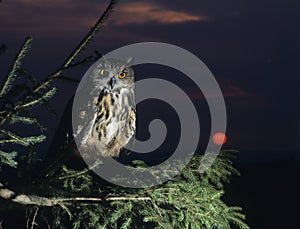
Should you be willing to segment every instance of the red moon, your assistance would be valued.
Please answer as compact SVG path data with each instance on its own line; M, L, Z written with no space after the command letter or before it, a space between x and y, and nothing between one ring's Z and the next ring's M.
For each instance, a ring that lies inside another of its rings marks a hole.
M214 134L213 137L213 142L217 145L222 145L226 143L227 139L226 135L224 133L218 132Z

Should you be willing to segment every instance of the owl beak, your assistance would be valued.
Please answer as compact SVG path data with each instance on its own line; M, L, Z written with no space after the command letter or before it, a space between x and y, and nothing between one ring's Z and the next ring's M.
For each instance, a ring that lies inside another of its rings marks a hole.
M109 82L109 84L111 87L112 88L113 88L116 82L116 81L115 77L112 77Z

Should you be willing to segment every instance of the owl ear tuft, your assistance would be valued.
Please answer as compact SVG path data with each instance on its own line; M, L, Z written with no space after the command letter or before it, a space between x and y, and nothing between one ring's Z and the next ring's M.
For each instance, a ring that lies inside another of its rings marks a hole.
M128 66L132 65L134 58L133 57L129 57L126 62Z

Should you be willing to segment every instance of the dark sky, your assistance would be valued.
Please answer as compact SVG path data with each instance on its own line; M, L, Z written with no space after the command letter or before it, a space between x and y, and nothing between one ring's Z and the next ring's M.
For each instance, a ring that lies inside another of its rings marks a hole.
M299 149L300 127L299 100L300 96L299 67L299 5L297 0L198 0L184 1L180 0L168 1L157 0L127 1L119 1L115 11L90 45L85 54L91 53L95 50L100 50L103 54L121 46L137 42L154 41L170 43L186 49L198 56L209 68L214 75L224 94L228 115L228 141L224 147L251 151L293 151ZM59 66L101 13L108 1L96 0L4 0L0 5L0 42L8 46L7 51L0 56L0 75L5 75L11 62L26 36L31 35L34 39L33 47L23 65L41 79ZM65 84L59 87L55 106L59 114L75 88ZM180 81L181 85L200 108L205 102L200 92L188 82ZM51 116L43 117L44 122L56 122L59 118ZM83 71L68 73L73 77L80 78ZM50 125L49 136L54 130L56 125Z

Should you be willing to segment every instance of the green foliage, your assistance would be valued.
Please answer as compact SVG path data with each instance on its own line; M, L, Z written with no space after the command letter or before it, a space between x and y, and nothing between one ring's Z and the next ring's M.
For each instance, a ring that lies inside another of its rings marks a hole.
M245 222L245 217L240 207L234 206L228 206L221 200L224 193L223 186L225 182L229 182L231 176L240 173L233 167L230 153L222 152L209 169L204 173L200 173L199 167L202 157L198 155L194 156L188 166L183 169L179 175L160 185L142 189L129 189L109 184L87 170L79 171L71 169L66 166L58 167L47 176L34 179L25 184L31 188L23 187L22 193L26 191L35 196L30 198L24 194L22 203L26 206L26 210L30 212L28 219L32 216L31 223L33 228L37 225L45 225L49 228L140 228L201 228L205 229L216 228L230 228L233 224L242 229L249 228ZM33 158L34 154L33 145L45 141L45 136L41 134L33 134L24 137L17 133L15 126L19 125L31 127L35 126L41 131L46 130L29 111L41 105L48 105L49 100L56 94L56 88L51 86L52 81L60 77L63 71L77 65L73 63L80 53L93 37L113 9L116 1L111 0L106 10L91 29L58 70L49 75L45 80L40 83L29 73L22 68L22 61L31 46L32 41L30 37L26 39L0 89L0 165L13 167L22 166L27 167L18 169L22 171L23 178L31 177L35 173L39 163ZM17 163L17 151L7 150L7 145L16 144L29 151L27 158L27 163ZM173 164L168 164L160 171L152 170L152 176L159 181L161 177L170 178L170 171L176 172L177 167ZM148 166L142 161L134 161L132 165L138 172L143 170ZM19 92L19 88L23 89L12 99L14 90ZM18 79L23 79L22 85L18 85ZM45 202L50 205L38 205ZM29 198L30 206L26 204ZM136 182L141 182L137 178Z
M6 135L7 138L1 140L0 139L0 144L9 143L19 144L19 145L27 147L27 146L42 142L45 140L45 136L44 135L25 137L21 137L9 131L4 130L0 130L0 133L2 133L3 139Z
M32 117L28 112L27 109L38 105L43 105L53 97L57 89L52 88L45 92L40 92L39 94L33 90L29 92L24 96L19 89L22 88L26 90L31 87L30 82L26 82L24 86L24 80L21 68L23 59L30 48L32 43L32 38L28 36L16 57L9 72L4 81L0 90L0 118L1 116L0 125L0 145L2 148L0 152L0 167L4 165L7 166L16 167L17 163L16 159L17 151L10 152L6 152L7 146L9 144L17 144L24 147L31 146L45 141L45 136L43 135L22 136L15 132L13 124L24 124L28 126L36 126L41 130L45 130L36 118ZM20 92L15 95L12 91L16 91ZM17 83L19 78L23 83ZM44 90L47 88L41 88Z
M235 224L238 228L245 229L249 228L244 221L245 217L240 207L227 205L221 200L224 193L223 187L224 183L229 181L229 177L238 173L232 165L232 161L229 158L233 156L228 152L222 152L212 166L204 173L199 173L199 164L202 157L198 155L194 157L189 165L183 170L181 174L161 185L142 189L127 189L109 184L103 185L99 179L92 179L92 176L87 173L79 173L77 182L76 171L63 167L62 171L64 179L61 180L67 193L71 196L83 196L93 197L99 199L87 199L83 202L75 199L65 204L71 214L65 213L65 217L61 214L55 216L60 223L72 225L72 228L201 228L205 229L212 228L230 228ZM134 161L134 167L140 166L140 170L146 167L145 163L140 161Z
M45 131L47 129L41 125L36 118L32 117L21 116L14 114L13 113L9 119L9 123L10 125L14 124L18 124L21 123L27 125L33 126L37 126L41 131Z
M15 151L8 153L0 150L0 162L3 166L4 165L16 168L17 166L17 162L15 160L16 155L17 157L17 152ZM1 166L0 168L1 170Z
M91 188L92 184L92 178L90 174L86 173L80 173L76 170L69 169L65 166L62 167L61 175L58 179L63 181L63 187L67 190L71 190L74 192L78 192L78 193L87 191Z
M211 169L206 170L206 172L201 175L201 178L205 183L209 184L209 183L213 184L219 188L223 188L223 182L224 182L228 183L231 176L234 175L240 175L239 171L233 166L234 153L236 153L239 151L231 150L229 151L223 151L223 153L219 154L217 158L215 160L211 167ZM194 163L194 165L193 169L197 169L198 164Z
M35 98L31 98L27 101L21 105L20 104L20 108L31 108L38 105L45 103L45 102L50 100L55 94L56 93L56 89L57 88L53 87L42 95L39 96Z
M94 25L73 51L68 57L61 67L48 76L45 80L39 83L32 74L22 69L22 62L25 56L31 47L32 41L32 37L27 37L16 57L0 89L0 146L2 150L0 154L0 169L2 165L16 166L17 162L15 161L16 155L16 150L12 153L6 152L6 144L18 144L25 147L39 143L45 140L45 135L31 136L21 136L8 129L9 125L20 123L31 126L37 126L40 130L44 131L45 129L37 120L36 118L31 116L27 109L32 109L39 105L45 105L49 107L48 101L56 94L56 87L50 87L51 82L59 77L63 79L61 75L65 70L83 63L91 59L90 57L76 63L73 63L81 52L93 38L98 30L104 23L112 11L117 1L115 0L111 0L106 9ZM19 85L16 82L19 77L23 80L28 79L30 81ZM7 47L1 43L0 48L0 53L3 53ZM12 98L14 94L17 94L17 98Z
M31 37L27 37L21 49L16 57L16 58L3 84L0 91L0 98L2 98L10 91L17 76L17 71L20 69L22 61L26 54L29 50L31 46L32 40L32 38Z

